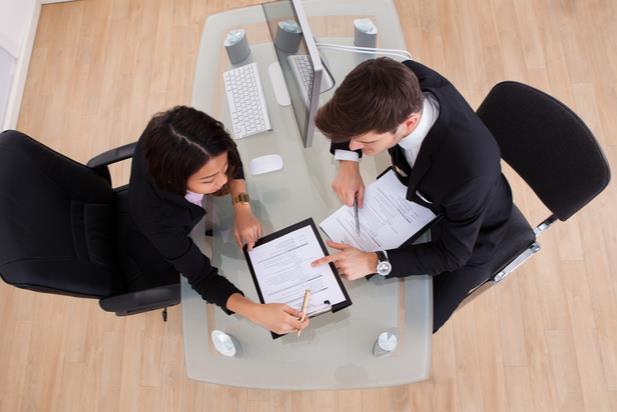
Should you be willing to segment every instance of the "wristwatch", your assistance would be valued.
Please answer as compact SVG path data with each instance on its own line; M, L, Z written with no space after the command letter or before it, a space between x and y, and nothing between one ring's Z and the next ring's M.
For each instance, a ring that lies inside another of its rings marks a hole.
M378 251L376 252L378 259L378 261L376 269L376 273L382 276L386 276L390 274L392 270L392 266L388 259L387 255L385 251Z
M232 205L234 205L238 203L245 204L249 204L250 200L249 194L245 192L241 192L243 193L240 193L236 196L232 197Z

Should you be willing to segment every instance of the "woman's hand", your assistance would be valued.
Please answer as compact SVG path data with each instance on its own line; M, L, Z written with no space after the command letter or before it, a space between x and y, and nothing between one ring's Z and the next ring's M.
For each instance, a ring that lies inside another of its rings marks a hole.
M273 303L268 304L257 304L254 308L247 316L251 321L277 334L286 334L290 332L302 330L308 326L309 322L308 317L303 321L298 320L303 316L301 312L285 304Z
M234 208L235 213L234 224L234 233L235 241L240 249L245 242L248 246L248 250L252 250L255 243L262 235L262 229L260 221L253 215L249 205L238 204Z
M364 184L359 171L359 166L358 162L353 161L339 160L339 170L331 185L332 189L337 195L340 201L344 204L350 207L353 206L355 196L358 195L358 207L363 208Z
M294 331L299 331L307 327L309 323L308 317L302 323L299 319L303 316L302 312L284 304L275 303L267 304L259 304L252 301L245 297L240 293L234 293L228 299L225 306L230 310L267 329L278 334L285 334Z
M328 263L333 262L341 277L350 280L359 279L375 272L378 259L376 253L372 252L364 252L349 245L343 243L339 243L326 240L328 246L341 251L341 252L324 257L316 260L311 263L312 266L319 266Z

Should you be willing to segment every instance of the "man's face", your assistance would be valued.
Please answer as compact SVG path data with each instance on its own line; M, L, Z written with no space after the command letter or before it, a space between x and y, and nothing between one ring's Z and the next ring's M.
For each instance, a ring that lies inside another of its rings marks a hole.
M363 155L374 156L385 151L399 143L402 139L411 133L417 125L420 115L415 113L411 115L401 124L397 128L394 132L377 133L374 130L361 135L352 137L349 143L350 150L362 150Z

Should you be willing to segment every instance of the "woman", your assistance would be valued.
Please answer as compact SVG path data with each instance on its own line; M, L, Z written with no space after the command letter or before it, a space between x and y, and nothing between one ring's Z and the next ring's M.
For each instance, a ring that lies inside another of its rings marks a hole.
M200 202L205 194L220 195L231 193L230 207L234 209L234 235L239 248L245 243L250 250L261 235L261 226L247 201L246 188L241 161L235 145L221 123L204 113L189 107L179 106L153 117L138 141L133 158L129 190L129 209L134 226L129 247L132 261L124 263L134 275L129 281L138 288L140 283L163 285L178 282L178 273L183 273L193 288L207 301L218 305L229 314L236 313L276 333L282 334L305 328L308 323L299 321L300 311L283 304L258 304L244 297L241 291L216 270L189 237L194 225L206 214Z

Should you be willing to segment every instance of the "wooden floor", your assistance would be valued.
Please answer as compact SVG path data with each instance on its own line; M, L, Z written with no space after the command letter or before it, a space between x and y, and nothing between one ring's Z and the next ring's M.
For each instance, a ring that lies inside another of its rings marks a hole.
M235 389L191 381L185 374L180 307L171 308L169 322L162 323L158 312L122 319L100 311L97 302L28 292L0 284L0 411L8 411L379 411L560 411L617 411L617 191L614 184L567 223L559 223L540 238L544 250L510 278L458 312L434 338L432 378L424 383L394 388L336 392L290 392ZM89 0L43 5L18 128L64 154L83 162L105 149L136 140L151 114L177 104L189 104L198 43L206 16L251 1L174 0ZM476 107L493 84L506 78L525 82L552 94L578 112L596 134L613 166L617 171L617 1L608 0L396 0L408 47L419 60L446 75ZM521 181L508 172L515 194L515 201L532 222L539 222L547 213ZM113 170L116 178L126 181L128 168Z

